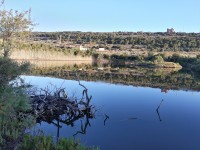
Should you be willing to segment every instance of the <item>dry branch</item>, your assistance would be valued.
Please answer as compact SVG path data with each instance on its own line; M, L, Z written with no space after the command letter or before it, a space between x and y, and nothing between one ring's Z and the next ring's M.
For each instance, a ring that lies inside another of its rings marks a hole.
M52 120L56 120L67 125L69 125L73 126L73 122L85 116L88 123L89 118L94 118L94 115L95 111L93 111L93 107L90 103L92 97L90 96L89 98L88 93L88 89L82 84L78 81L80 86L84 88L82 93L82 98L78 101L77 98L69 98L66 93L65 89L56 89L55 92L49 92L48 88L46 89L40 89L40 91L38 92L37 91L27 92L32 94L30 97L30 102L32 106L32 113L36 118L38 123L44 121L46 122L56 124L52 122L54 121ZM34 93L40 93L36 94Z

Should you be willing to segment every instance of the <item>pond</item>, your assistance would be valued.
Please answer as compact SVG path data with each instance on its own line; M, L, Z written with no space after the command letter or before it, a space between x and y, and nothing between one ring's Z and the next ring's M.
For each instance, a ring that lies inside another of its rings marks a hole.
M92 105L95 106L96 111L94 119L90 119L88 126L86 119L82 118L74 123L73 127L60 123L61 127L59 129L54 125L43 122L35 127L42 130L45 134L62 137L73 137L80 140L82 144L98 146L104 150L119 149L134 150L132 149L143 150L149 149L158 150L180 149L183 150L200 150L200 145L199 141L200 137L200 94L198 91L174 90L165 90L158 88L143 87L139 86L108 83L100 81L81 81L89 90L89 94L92 95ZM67 91L70 96L74 95L81 98L82 90L77 81L43 76L22 76L23 79L34 86L42 88L54 86L66 88Z

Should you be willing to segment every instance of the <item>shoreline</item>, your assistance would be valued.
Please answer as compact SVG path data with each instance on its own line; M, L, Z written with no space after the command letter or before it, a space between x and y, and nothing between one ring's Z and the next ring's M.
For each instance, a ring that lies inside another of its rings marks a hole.
M10 58L17 61L29 60L27 61L61 61L59 62L66 61L64 62L69 61L76 61L81 62L82 61L87 62L91 62L91 60L86 60L82 59L84 60L78 59L77 60L75 59L68 60L64 59L66 60L62 59L64 60L60 59L62 60L58 59L22 59ZM93 60L92 59L92 61L93 61Z

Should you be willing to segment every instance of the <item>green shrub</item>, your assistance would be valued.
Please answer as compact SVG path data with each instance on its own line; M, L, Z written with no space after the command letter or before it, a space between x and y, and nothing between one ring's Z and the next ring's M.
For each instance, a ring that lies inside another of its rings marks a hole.
M25 72L28 72L30 67L30 63L24 63L20 64L6 57L0 57L0 78L1 86L5 85L6 84L10 81L14 79L19 75L20 75Z
M156 63L164 63L164 60L162 56L158 55L156 55L155 57L154 55L153 62Z
M16 144L14 143L19 139L26 128L31 126L32 124L33 126L34 118L30 115L26 115L24 112L28 111L30 109L30 105L29 105L27 96L25 94L24 90L25 86L22 80L21 80L14 82L13 80L18 76L23 73L27 71L29 67L29 63L24 63L20 64L6 57L2 58L0 58L0 83L1 81L0 90L0 124L0 148L7 149L9 145L13 149L12 144Z

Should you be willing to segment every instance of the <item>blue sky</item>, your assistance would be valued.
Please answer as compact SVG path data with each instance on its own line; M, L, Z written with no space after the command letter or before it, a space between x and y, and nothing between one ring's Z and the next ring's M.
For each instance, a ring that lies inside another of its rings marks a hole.
M6 8L9 9L10 8L24 10L32 8L32 18L34 22L39 24L35 28L36 31L101 31L109 32L118 31L147 31L154 32L159 31L164 32L168 28L173 28L177 31L186 32L200 32L200 0L60 0L56 1L50 0L6 0Z

